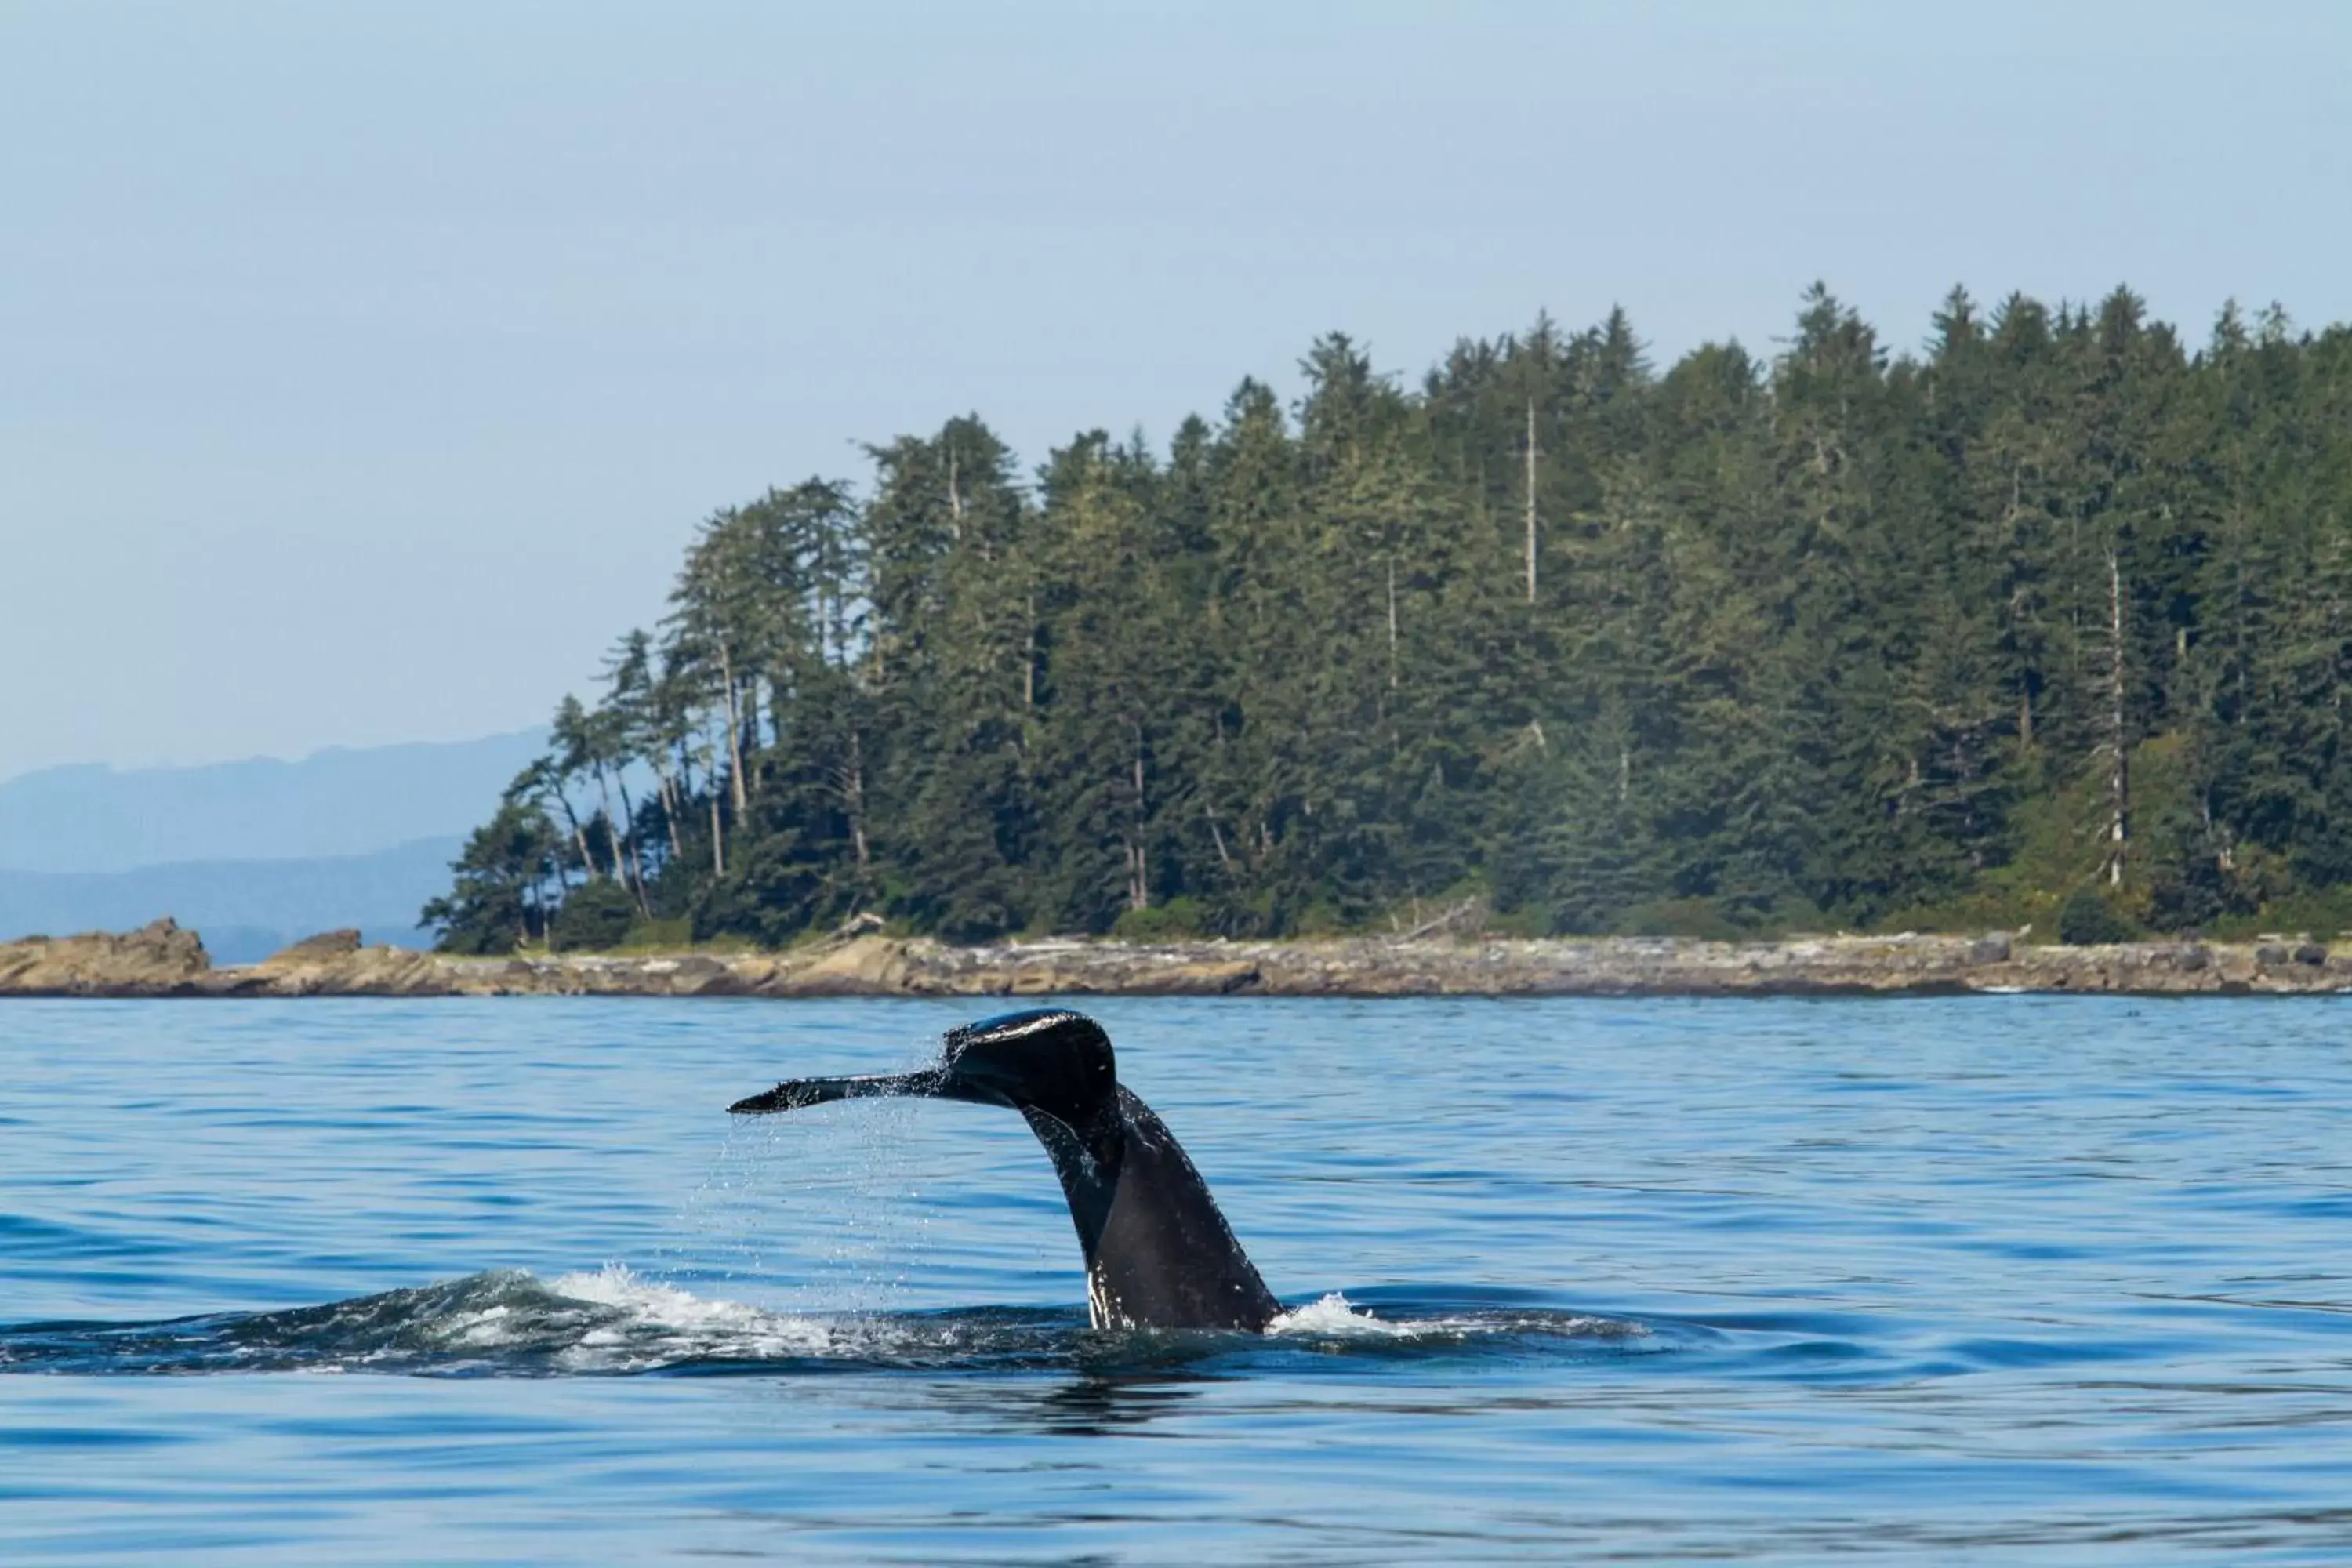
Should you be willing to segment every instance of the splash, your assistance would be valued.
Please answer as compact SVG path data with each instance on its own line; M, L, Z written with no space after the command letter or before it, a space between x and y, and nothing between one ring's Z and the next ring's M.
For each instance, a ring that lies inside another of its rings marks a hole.
M1283 1313L1269 1323L1265 1331L1270 1334L1349 1335L1372 1335L1393 1336L1409 1331L1410 1325L1384 1321L1367 1310L1360 1310L1350 1304L1342 1293L1331 1292L1311 1303Z
M608 1263L596 1272L567 1274L551 1282L554 1295L606 1309L614 1315L584 1330L574 1342L557 1352L558 1363L570 1372L625 1372L710 1361L772 1362L829 1355L841 1348L843 1338L831 1324L810 1317L773 1312L739 1302L707 1300L676 1287L642 1279L625 1265Z
M877 1099L861 1102L854 1114L760 1119L730 1118L709 1169L677 1217L679 1240L664 1249L657 1265L758 1288L756 1293L806 1316L884 1312L898 1303L911 1259L920 1258L931 1214L923 1201L929 1173L911 1139L919 1110L912 1100ZM877 1070L914 1070L937 1059L936 1035L908 1036L894 1058ZM791 1278L782 1278L768 1259L769 1237L788 1231L796 1237Z

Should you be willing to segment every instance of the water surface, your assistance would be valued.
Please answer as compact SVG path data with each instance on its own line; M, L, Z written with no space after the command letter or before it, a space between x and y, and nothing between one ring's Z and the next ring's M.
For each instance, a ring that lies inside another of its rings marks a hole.
M2352 1560L2352 1011L2333 999L2154 1003L2022 996L1921 1001L1097 1001L1130 1083L1178 1131L1290 1315L1270 1336L1092 1333L1073 1238L1046 1160L1017 1117L969 1105L867 1100L738 1123L720 1108L782 1075L910 1067L961 1005L573 1000L0 1004L0 1561L231 1563L1026 1562L1708 1560L2321 1563Z

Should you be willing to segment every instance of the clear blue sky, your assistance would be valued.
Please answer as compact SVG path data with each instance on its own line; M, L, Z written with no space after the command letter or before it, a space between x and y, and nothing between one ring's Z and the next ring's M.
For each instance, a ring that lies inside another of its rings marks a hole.
M977 409L1033 461L1083 426L1166 433L1253 373L1286 388L1311 336L1337 327L1368 341L1382 365L1415 375L1456 337L1517 328L1542 308L1580 325L1622 301L1662 361L1711 337L1769 348L1818 276L1907 347L1947 287L2085 299L2127 279L2199 341L2221 300L2281 301L2308 325L2351 317L2352 7L2339 5L1501 5L667 4L0 0L0 776L65 761L183 762L483 733L536 722L624 627L654 619L688 531L713 507L815 471L863 477L856 445Z

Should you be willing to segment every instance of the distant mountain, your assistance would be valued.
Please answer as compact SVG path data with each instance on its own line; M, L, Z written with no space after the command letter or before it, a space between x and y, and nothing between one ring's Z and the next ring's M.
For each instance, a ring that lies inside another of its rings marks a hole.
M0 941L33 934L62 935L89 930L126 931L166 914L200 932L215 962L248 962L319 931L356 925L367 942L426 946L431 937L415 927L419 908L449 887L448 863L463 846L460 837L417 839L366 857L188 862L107 873L53 873L0 870Z
M463 835L491 815L500 790L545 744L544 731L535 730L462 742L322 751L298 762L258 760L195 767L118 771L101 763L52 768L0 783L0 868L26 872L89 873L191 869L181 863L297 860L367 856L421 839Z

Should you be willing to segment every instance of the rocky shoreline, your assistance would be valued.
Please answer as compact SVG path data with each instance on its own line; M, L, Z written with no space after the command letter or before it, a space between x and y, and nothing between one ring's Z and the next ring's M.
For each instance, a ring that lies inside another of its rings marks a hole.
M164 919L137 931L0 942L0 995L140 998L200 997L595 995L843 996L1023 996L1057 994L1327 996L1488 995L1882 995L2020 992L2137 994L2316 994L2352 990L2352 956L2301 938L2237 942L2173 942L2075 947L2029 945L2007 934L1809 937L1750 943L1639 938L1545 940L1456 938L1132 943L1062 939L967 947L867 934L777 953L460 958L360 943L356 931L324 932L253 965L214 966L197 933Z

